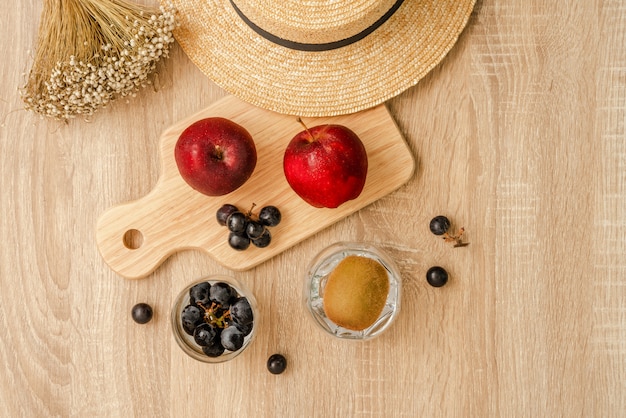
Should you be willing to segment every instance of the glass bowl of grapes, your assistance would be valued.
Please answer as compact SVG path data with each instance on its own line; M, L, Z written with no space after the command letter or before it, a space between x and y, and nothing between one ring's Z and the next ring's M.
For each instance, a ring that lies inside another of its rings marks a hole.
M338 242L324 249L313 258L308 267L305 278L304 299L306 307L315 324L325 332L335 337L352 340L368 340L378 336L392 324L400 311L401 291L401 276L394 260L381 250L372 244L351 242Z
M230 360L241 354L253 340L258 326L257 321L259 316L256 301L252 293L238 281L232 277L224 275L211 275L195 281L186 286L175 299L171 314L172 329L175 340L185 353L197 360L209 363L218 363Z

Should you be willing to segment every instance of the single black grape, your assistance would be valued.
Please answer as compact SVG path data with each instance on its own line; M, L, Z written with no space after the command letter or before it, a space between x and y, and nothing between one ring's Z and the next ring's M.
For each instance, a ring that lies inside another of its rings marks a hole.
M429 226L432 233L436 235L442 235L446 233L450 227L450 221L446 216L440 215L433 218L430 222Z
M448 279L448 275L447 271L443 268L439 266L436 266L429 268L426 274L426 278L429 284L434 287L439 287L443 286L447 283Z
M222 226L226 226L226 223L229 216L233 213L239 211L239 209L235 206L231 204L225 204L219 208L216 213L216 217L218 224Z
M229 231L236 233L242 233L245 231L248 221L247 217L243 212L237 211L229 215L226 222L226 225Z
M150 305L143 303L138 303L132 307L131 311L131 315L134 321L139 324L145 324L151 320L153 316L153 311Z
M211 302L221 305L222 309L226 310L229 308L230 304L236 297L237 293L229 284L222 282L218 282L211 285L209 295Z
M233 232L230 232L228 239L228 243L233 249L241 251L245 250L249 247L250 243L250 239L247 235Z
M264 233L259 237L255 239L251 239L252 244L259 248L263 248L268 246L271 242L271 234L269 230L265 229Z
M265 226L261 223L257 221L252 221L252 220L247 223L246 230L246 235L252 240L256 239L262 236L263 234L266 230Z
M235 302L231 304L230 311L230 316L232 320L235 324L242 325L247 325L253 322L253 315L251 307L248 300L244 297L239 297Z
M230 326L234 326L236 327L242 332L244 336L246 336L250 334L253 328L254 324L255 323L251 322L245 325L242 325L234 323Z
M182 326L185 332L190 335L193 335L196 326L203 322L205 311L199 307L195 305L188 305L181 311L181 320Z
M209 282L202 282L197 284L190 288L189 292L190 298L190 304L200 304L205 307L209 307L210 305L209 291L211 286Z
M279 224L281 220L281 213L279 209L274 206L265 206L260 210L259 215L259 221L263 224L267 226L275 226Z
M235 326L230 326L222 330L220 340L222 346L226 349L230 351L236 351L240 349L243 345L244 341L244 333Z
M203 350L204 354L210 357L217 357L221 356L224 352L225 350L223 346L219 343L214 345L206 346L202 347L202 352Z
M271 374L279 374L283 373L286 368L287 364L287 360L283 355L279 354L272 354L268 359L267 364L267 368Z
M219 329L214 325L205 322L200 324L195 328L193 336L195 342L201 347L215 345L219 341L220 335Z

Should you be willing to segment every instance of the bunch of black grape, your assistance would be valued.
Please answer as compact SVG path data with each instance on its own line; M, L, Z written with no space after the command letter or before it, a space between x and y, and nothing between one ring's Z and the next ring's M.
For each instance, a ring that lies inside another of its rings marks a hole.
M267 247L270 243L272 238L269 228L278 225L281 220L281 214L278 208L274 206L264 206L259 212L258 217L253 216L252 211L255 205L246 213L239 210L235 205L229 204L225 204L217 210L216 214L217 222L221 225L227 227L229 231L228 242L233 249L241 251L245 250L249 247L251 243L255 246L261 248Z
M185 332L193 337L195 342L208 357L219 357L227 351L231 353L242 348L246 337L252 331L254 323L253 311L247 298L238 294L236 290L228 284L223 282L210 282L206 281L197 284L190 288L189 295L189 304L183 308L180 318L182 327Z

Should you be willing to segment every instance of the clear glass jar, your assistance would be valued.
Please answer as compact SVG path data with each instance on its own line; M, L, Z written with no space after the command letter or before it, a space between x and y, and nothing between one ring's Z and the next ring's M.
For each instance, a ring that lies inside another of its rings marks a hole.
M339 242L329 246L316 255L310 263L306 273L304 291L305 304L314 322L318 327L334 337L356 340L367 340L378 336L391 325L399 313L401 297L401 277L395 262L381 250L373 245L365 243L347 242ZM385 304L380 315L372 325L361 331L350 330L337 325L326 316L324 309L324 289L329 276L339 262L349 255L354 255L366 257L373 259L380 263L387 271L389 282L389 290Z
M244 351L254 339L258 326L259 317L257 304L253 294L243 285L238 281L232 277L224 275L211 275L195 281L186 286L178 295L174 301L171 313L171 323L173 335L177 343L184 352L193 358L200 361L208 363L219 363L233 359ZM225 350L224 353L217 357L211 357L205 354L202 349L194 340L193 336L188 334L183 328L181 314L184 308L190 304L190 289L194 286L203 282L209 282L210 284L221 282L228 284L236 291L238 295L247 298L253 314L252 330L244 338L243 346L238 351L231 351Z

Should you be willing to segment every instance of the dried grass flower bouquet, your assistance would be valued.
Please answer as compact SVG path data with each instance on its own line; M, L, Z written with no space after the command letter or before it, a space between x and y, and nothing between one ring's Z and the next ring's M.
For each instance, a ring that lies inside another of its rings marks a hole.
M54 119L65 120L79 116L87 117L116 99L134 94L142 87L150 83L150 75L155 71L158 60L169 55L169 47L174 42L173 31L176 27L175 8L171 2L157 9L130 3L124 0L44 0L34 60L25 85L19 90L26 109Z

